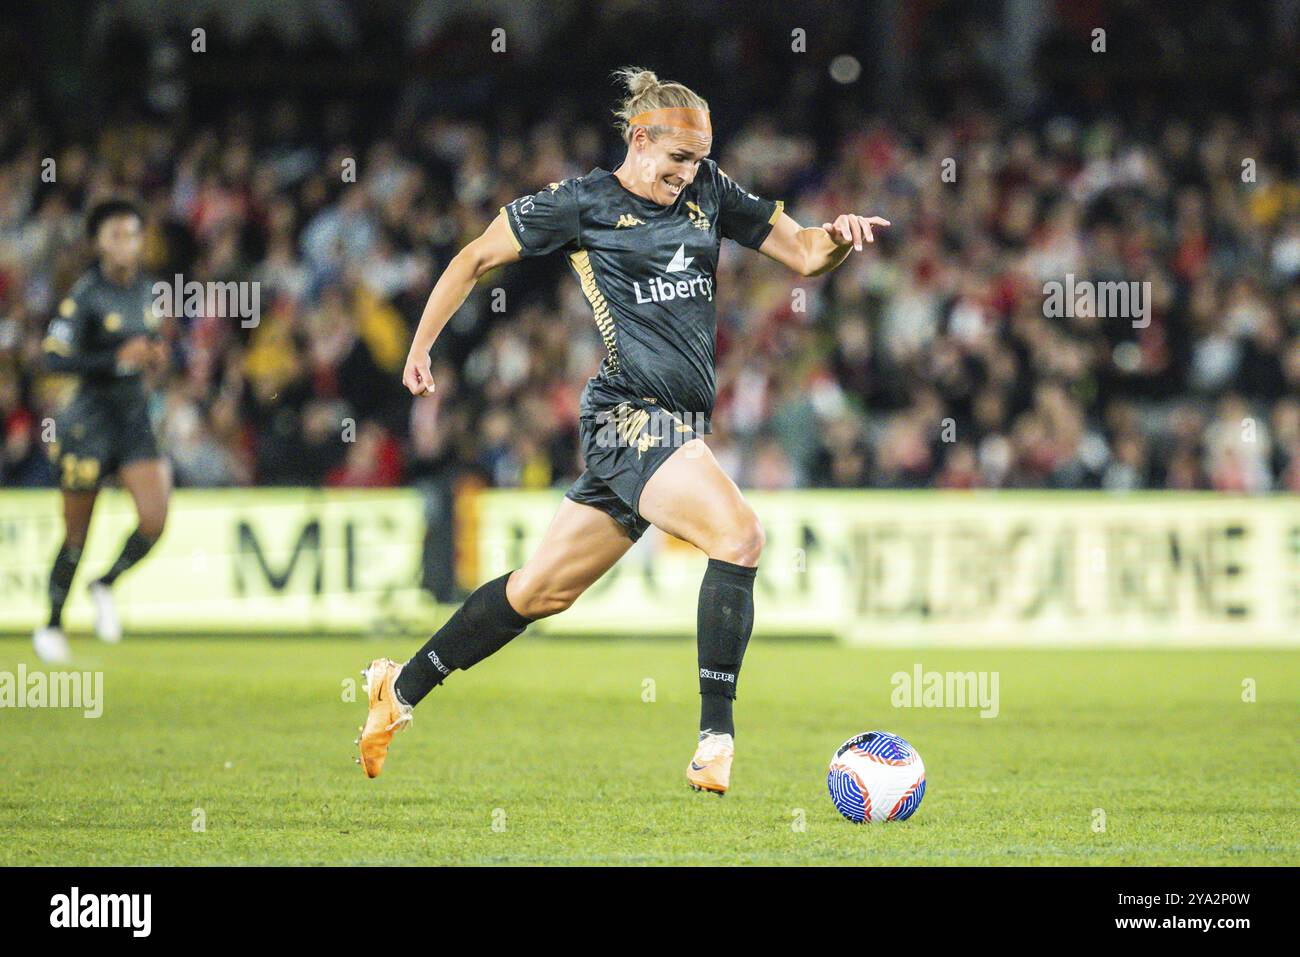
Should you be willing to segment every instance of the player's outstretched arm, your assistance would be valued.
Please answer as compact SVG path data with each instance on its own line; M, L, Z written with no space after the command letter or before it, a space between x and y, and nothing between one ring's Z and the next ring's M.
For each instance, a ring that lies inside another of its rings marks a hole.
M482 234L463 248L450 262L437 282L425 306L410 348L403 373L403 383L414 396L427 395L435 391L431 374L430 349L449 320L465 301L477 280L499 266L519 261L520 257L514 238L504 214L499 214Z
M874 242L873 226L890 226L889 221L877 216L865 217L846 213L820 227L803 228L787 214L782 213L759 249L761 253L789 267L803 276L817 276L834 269L855 249L861 252L864 243Z

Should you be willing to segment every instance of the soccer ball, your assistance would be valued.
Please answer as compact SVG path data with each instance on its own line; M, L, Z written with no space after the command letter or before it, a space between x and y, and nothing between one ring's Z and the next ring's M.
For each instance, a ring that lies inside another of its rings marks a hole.
M925 769L919 754L901 737L884 731L868 731L851 738L838 748L830 762L828 784L831 799L842 815L853 823L907 820L919 807L925 792Z

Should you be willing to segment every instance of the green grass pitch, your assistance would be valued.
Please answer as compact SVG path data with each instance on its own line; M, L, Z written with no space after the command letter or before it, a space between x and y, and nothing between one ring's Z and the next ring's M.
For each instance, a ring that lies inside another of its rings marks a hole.
M364 709L358 670L373 655L408 656L418 641L268 639L137 639L115 648L77 639L75 668L104 671L104 713L95 720L70 711L0 709L0 865L415 864L742 864L929 865L1018 864L1248 865L1300 863L1296 778L1300 651L850 649L828 643L753 641L740 681L738 750L730 794L722 799L689 791L682 772L692 753L698 702L692 641L588 641L525 637L468 673L456 674L417 709L413 729L398 734L384 775L370 782L351 760ZM844 739L872 727L897 732L913 742L927 766L927 794L917 814L906 823L855 827L841 819L827 797L825 778L829 756ZM928 671L998 671L1001 714L988 720L975 709L892 708L890 675L919 663ZM0 672L37 667L24 639L0 639ZM1244 679L1254 679L1256 701L1243 701ZM344 701L351 679L359 700Z

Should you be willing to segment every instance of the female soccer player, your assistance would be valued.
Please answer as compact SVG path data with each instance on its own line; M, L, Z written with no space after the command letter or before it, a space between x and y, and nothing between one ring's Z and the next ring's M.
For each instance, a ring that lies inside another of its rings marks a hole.
M697 628L701 715L697 749L685 772L692 788L720 793L727 791L734 748L732 707L738 675L753 624L753 584L765 536L756 515L697 433L707 433L715 396L715 274L721 238L729 238L810 277L829 271L872 238L872 227L889 225L884 219L845 214L819 228L801 228L777 203L745 192L710 161L711 125L707 103L682 84L661 81L651 72L628 67L616 73L628 91L617 114L627 147L626 159L613 173L598 169L511 202L480 236L453 258L430 295L409 353L402 380L414 396L433 393L429 348L480 277L501 265L559 250L565 254L591 307L608 354L582 394L579 427L587 469L569 490L535 554L520 568L480 587L408 663L376 658L365 671L370 705L357 759L371 778L380 773L394 732L409 723L411 709L452 672L470 668L520 634L530 622L561 612L607 571L651 524L700 548L709 558L699 597Z
M87 536L100 483L114 472L133 498L139 526L129 535L115 563L88 587L95 609L95 632L100 639L114 643L122 638L110 588L121 574L143 558L163 532L171 485L169 467L159 453L148 415L142 370L165 362L165 347L158 333L160 320L152 307L151 283L142 270L142 217L136 206L125 200L107 200L96 205L88 215L87 228L99 261L81 276L62 303L43 343L49 370L80 377L76 395L57 421L51 453L59 471L66 536L55 558L49 581L50 619L33 634L36 653L45 661L68 661L71 652L61 626L62 612Z

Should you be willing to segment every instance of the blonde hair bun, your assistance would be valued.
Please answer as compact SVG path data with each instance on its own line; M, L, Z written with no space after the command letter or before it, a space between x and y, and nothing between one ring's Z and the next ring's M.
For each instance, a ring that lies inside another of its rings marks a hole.
M630 141L631 128L628 120L641 113L664 108L687 108L708 111L707 102L683 84L672 81L661 81L653 71L639 67L627 66L614 71L613 78L627 91L618 108L613 111L617 127L625 141ZM667 128L657 127L646 127L653 140Z

